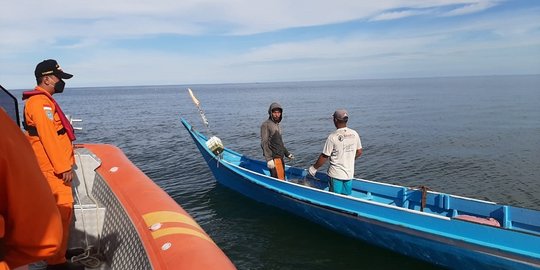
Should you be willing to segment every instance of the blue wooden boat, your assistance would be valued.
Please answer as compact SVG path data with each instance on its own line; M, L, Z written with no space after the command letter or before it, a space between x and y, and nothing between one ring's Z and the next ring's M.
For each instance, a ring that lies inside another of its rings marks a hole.
M540 211L499 204L492 202L429 191L421 188L411 188L359 179L353 181L353 192L351 197L328 192L327 175L320 172L313 178L303 169L292 167L286 167L286 182L271 177L265 162L253 159L229 149L210 149L207 145L208 138L193 128L186 120L182 119L183 124L191 136L218 182L250 198L282 209L344 234L396 252L444 267L456 269L540 269Z

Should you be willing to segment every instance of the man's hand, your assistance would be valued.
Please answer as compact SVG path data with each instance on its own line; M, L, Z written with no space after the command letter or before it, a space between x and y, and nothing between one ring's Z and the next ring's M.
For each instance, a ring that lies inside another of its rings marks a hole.
M288 156L286 156L286 157L291 160L295 158L293 154L291 153L290 152Z
M73 179L73 170L69 170L69 171L64 172L60 175L62 175L63 182L66 183L70 183Z
M267 167L270 169L274 169L275 167L275 163L273 159L268 161L267 162Z

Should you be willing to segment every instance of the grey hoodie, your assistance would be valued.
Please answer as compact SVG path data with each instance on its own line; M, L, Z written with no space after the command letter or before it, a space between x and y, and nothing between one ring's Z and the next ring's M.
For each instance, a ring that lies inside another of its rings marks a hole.
M289 156L290 153L288 151L285 147L282 138L282 130L279 124L281 122L283 114L279 120L275 122L272 118L272 110L279 109L283 112L281 105L275 102L270 105L268 110L269 118L262 123L261 128L261 146L263 150L263 154L266 160L268 161L274 158L281 158Z

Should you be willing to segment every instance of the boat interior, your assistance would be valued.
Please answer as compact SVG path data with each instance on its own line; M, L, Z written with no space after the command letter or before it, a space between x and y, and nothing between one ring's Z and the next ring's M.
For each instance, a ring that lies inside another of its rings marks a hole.
M506 229L519 231L540 236L540 220L536 217L540 216L540 211L529 209L497 204L493 202L463 197L430 191L428 187L407 187L366 180L355 178L352 187L352 193L349 197L354 200L359 200L402 209L422 212L452 219L459 219L464 221L499 227ZM322 172L318 172L314 178L308 175L305 169L301 169L294 167L286 166L286 181L299 185L328 192L328 176ZM270 177L270 173L264 162L247 157L226 148L219 156L229 163L247 170Z
M76 166L75 170L76 176L73 183L74 197L74 217L70 233L69 246L72 261L80 263L91 269L127 269L137 264L143 269L152 269L137 232L128 215L101 175L95 172L101 164L101 160L86 148L78 147L75 152Z

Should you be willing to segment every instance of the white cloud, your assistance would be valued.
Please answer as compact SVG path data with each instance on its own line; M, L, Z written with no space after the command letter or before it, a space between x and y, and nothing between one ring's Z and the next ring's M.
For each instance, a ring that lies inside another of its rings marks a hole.
M395 11L387 12L377 15L369 20L373 21L394 20L408 17L426 14L430 13L428 11L408 10L404 10L402 11Z
M234 0L211 1L189 0L177 1L173 0L145 1L112 0L82 1L67 1L58 0L45 2L34 0L28 1L9 1L3 4L4 13L0 20L2 31L13 36L23 35L41 37L40 31L50 30L50 35L78 37L84 39L89 35L95 38L125 37L169 33L193 35L208 33L214 33L218 29L218 34L252 34L290 28L330 24L373 17L389 19L412 15L421 11L392 11L403 8L416 9L431 8L456 4L466 6L451 12L456 13L477 11L497 4L497 0L460 0L434 0L400 1L384 0L373 2L350 0L324 1L290 1L286 0L264 1Z
M461 7L452 10L444 14L444 16L458 16L463 15L480 12L495 6L498 4L498 1L478 1L478 2L465 5Z
M9 11L0 21L4 42L0 43L0 60L13 63L10 68L0 67L0 83L7 81L17 84L34 82L31 71L42 56L54 52L71 52L69 65L62 63L65 68L77 75L70 83L75 86L238 82L323 79L345 79L349 78L403 76L414 73L427 75L460 70L459 63L471 62L476 69L489 63L491 71L496 61L527 61L526 57L518 51L523 48L540 53L540 39L535 31L540 28L540 23L537 19L538 9L518 13L507 13L495 19L485 15L480 21L473 18L446 25L423 25L412 28L396 28L392 31L378 31L371 34L361 29L343 36L330 34L296 42L279 40L228 51L195 55L183 51L182 46L176 51L162 50L158 43L154 48L133 50L131 45L118 48L109 46L119 40L137 43L141 37L147 38L164 34L182 35L195 38L210 33L214 35L234 35L272 31L294 27L322 25L354 20L393 20L423 14L437 16L444 15L440 10L457 7L445 14L457 15L484 10L500 2L496 1L421 0L415 1L382 1L363 3L359 1L295 1L279 0L268 2L240 0L222 1L159 1L137 2L136 1L94 1L91 5L84 1L32 2L24 4L34 7L28 9L13 1L3 4ZM460 39L463 33L492 33L491 41ZM540 67L528 63L528 69L540 71ZM502 51L513 56L497 56L496 51ZM49 8L62 4L61 10ZM28 19L20 20L22 13ZM519 64L507 63L514 68ZM490 56L489 62L481 58Z

